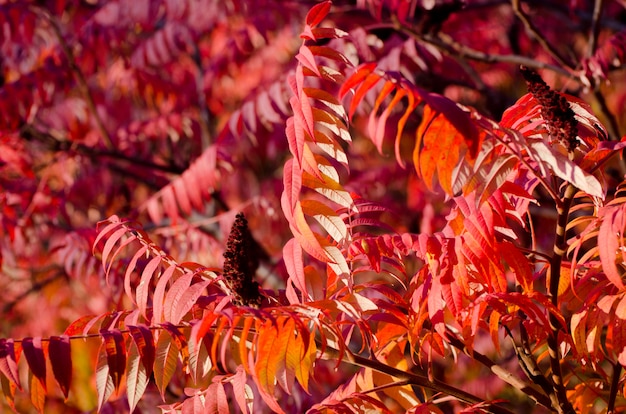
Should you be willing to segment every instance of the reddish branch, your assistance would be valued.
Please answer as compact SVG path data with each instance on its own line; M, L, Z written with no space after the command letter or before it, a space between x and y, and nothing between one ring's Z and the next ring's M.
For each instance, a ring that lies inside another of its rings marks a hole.
M54 33L75 77L80 92L88 107L90 112L94 119L97 127L101 135L105 145L109 149L113 149L114 147L111 137L104 124L99 114L95 103L84 75L77 63L72 50L65 40L60 27L55 18L41 8L34 8L34 12L47 20L53 29Z

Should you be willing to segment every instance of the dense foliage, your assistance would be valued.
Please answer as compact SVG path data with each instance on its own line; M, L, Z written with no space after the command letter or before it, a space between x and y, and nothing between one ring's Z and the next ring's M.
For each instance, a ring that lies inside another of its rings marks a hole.
M231 0L25 0L0 2L0 220L1 285L0 378L4 408L21 412L186 412L396 413L491 412L615 413L626 409L626 195L625 166L620 154L626 143L626 4L619 0L466 0L249 1Z

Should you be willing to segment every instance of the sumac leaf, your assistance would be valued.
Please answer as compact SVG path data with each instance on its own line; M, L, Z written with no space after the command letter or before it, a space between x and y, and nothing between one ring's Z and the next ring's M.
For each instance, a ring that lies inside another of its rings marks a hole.
M65 335L63 336L54 336L50 337L48 349L48 358L51 364L53 374L66 399L68 396L72 379L72 364L70 338Z
M41 338L40 336L35 338L25 338L22 342L22 348L32 374L39 380L45 394L46 388L46 360Z

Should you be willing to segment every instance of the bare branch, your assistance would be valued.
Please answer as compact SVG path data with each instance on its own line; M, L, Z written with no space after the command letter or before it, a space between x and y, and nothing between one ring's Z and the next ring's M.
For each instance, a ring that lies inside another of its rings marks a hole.
M535 40L558 62L563 66L572 68L575 66L571 63L566 61L556 49L551 45L547 41L544 36L540 34L538 30L528 17L521 7L520 0L512 0L512 6L515 13L522 22L527 30L531 33Z

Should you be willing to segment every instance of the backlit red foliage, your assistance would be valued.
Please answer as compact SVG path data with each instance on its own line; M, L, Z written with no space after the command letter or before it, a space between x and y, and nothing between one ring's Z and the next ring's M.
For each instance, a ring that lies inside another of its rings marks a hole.
M20 412L342 413L346 412L467 413L616 413L626 408L626 252L625 112L626 7L620 1L586 1L362 0L352 1L202 0L0 1L0 262L3 287L0 362L2 409Z

